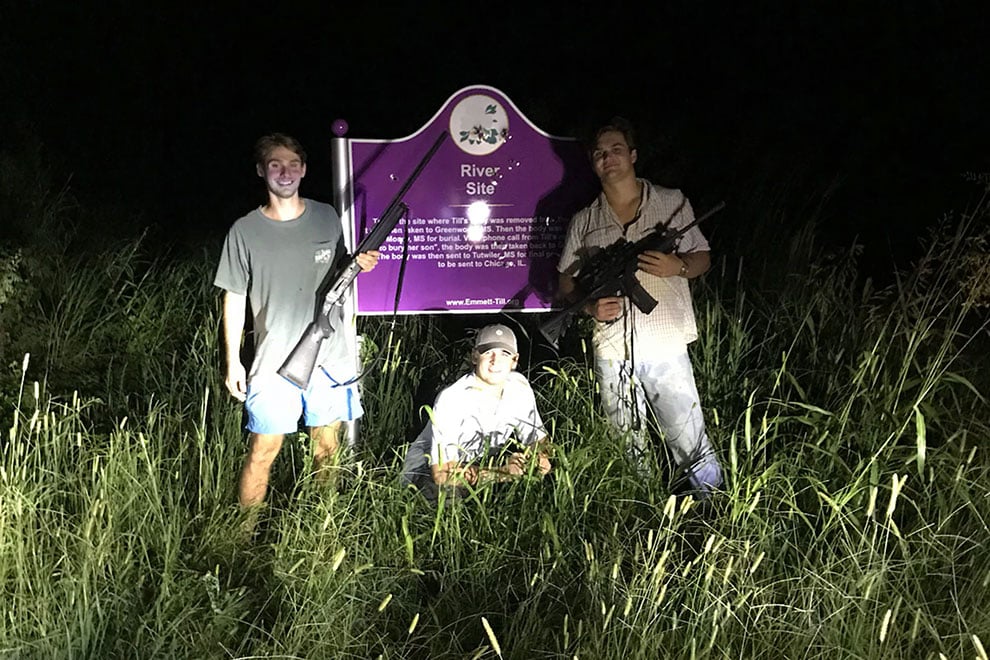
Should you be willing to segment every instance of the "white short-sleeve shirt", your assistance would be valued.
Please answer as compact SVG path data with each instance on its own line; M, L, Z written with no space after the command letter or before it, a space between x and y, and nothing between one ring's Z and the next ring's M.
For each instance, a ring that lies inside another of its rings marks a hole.
M506 380L500 394L497 389L480 381L474 373L467 374L441 392L437 399L431 415L433 438L430 461L435 464L449 461L468 462L483 455L488 449L503 445L513 438L525 445L536 443L547 435L537 408L534 393L526 377L513 371Z

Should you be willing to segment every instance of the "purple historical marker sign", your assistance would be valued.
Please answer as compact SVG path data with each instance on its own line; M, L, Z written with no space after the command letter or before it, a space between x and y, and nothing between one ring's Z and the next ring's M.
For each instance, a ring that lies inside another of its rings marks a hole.
M594 198L599 185L579 144L574 139L549 136L531 124L501 92L488 86L472 86L456 92L424 127L408 138L390 141L349 139L356 243L371 228L441 132L450 134L403 198L410 210L382 246L379 267L356 278L358 314L433 312L486 312L511 309L537 311L550 309L557 277L556 267L569 217Z

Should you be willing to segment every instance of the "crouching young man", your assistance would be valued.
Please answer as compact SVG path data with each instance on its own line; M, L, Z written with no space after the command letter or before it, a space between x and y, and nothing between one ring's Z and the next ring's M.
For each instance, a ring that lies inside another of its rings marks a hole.
M416 485L428 499L435 499L439 487L477 485L511 480L527 472L531 458L535 459L535 468L542 477L550 472L549 443L531 386L524 376L515 371L519 354L515 335L507 326L495 324L484 327L477 334L472 355L474 370L443 390L437 397L429 422L409 448L404 463L402 483Z

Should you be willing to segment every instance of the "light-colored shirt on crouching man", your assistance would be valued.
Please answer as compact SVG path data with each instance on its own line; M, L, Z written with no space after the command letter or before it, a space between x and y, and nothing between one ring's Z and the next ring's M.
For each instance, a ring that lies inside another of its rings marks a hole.
M515 371L518 360L518 348L514 333L505 325L489 325L478 332L472 354L474 370L443 390L438 396L426 426L409 448L404 463L402 483L416 485L428 498L436 497L437 487L473 485L511 480L526 473L531 456L535 452L536 468L542 476L552 469L548 458L549 442L532 388L524 376ZM490 464L482 459L500 454L500 458Z

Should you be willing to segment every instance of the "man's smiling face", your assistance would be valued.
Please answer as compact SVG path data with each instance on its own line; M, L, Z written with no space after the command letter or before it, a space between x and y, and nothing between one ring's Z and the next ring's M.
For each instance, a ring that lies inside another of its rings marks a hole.
M609 130L601 134L591 155L594 171L603 182L610 180L623 178L629 176L635 176L634 165L637 155L636 150L629 147L625 137L622 132Z
M489 385L501 385L515 368L518 359L518 355L502 348L494 348L478 355L475 373L480 380Z
M258 175L265 179L268 190L277 197L288 200L297 194L302 180L306 172L306 165L302 161L299 155L287 147L279 146L272 150L264 165L257 165Z

